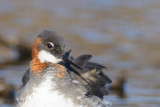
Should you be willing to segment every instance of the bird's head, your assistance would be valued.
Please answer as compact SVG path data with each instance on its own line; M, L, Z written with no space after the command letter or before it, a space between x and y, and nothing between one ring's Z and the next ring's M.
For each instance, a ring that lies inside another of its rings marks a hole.
M81 69L81 67L80 67L73 62L69 59L69 55L70 51L66 52L68 53L68 57L65 52L64 54L65 46L64 41L62 37L55 32L53 31L48 31L46 30L44 31L40 34L39 34L34 42L32 52L32 56L31 69L34 73L35 72L39 71L44 68L49 64L47 63L58 64L62 61L69 63L78 68Z
M65 47L63 38L55 32L51 31L44 31L40 34L39 34L35 41L33 45L32 54L32 58L35 59L33 58L38 58L41 63L58 63L63 60L62 59L62 58L64 54L64 47Z

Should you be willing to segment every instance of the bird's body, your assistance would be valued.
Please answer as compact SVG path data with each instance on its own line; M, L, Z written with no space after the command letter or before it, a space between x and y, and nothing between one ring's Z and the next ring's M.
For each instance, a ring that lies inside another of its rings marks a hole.
M93 72L89 67L93 67L93 63L92 64L87 61L89 60L86 60L87 62L80 60L81 58L77 59L73 59L73 62L83 68L83 70L79 71L78 70L78 69L73 66L65 61L61 60L64 58L62 58L64 54L64 46L62 42L61 41L62 39L55 32L45 31L34 41L33 50L32 54L33 58L31 62L30 69L25 74L22 80L22 84L20 89L18 93L17 103L17 107L72 107L110 107L110 103L106 101L103 101L103 95L107 94L102 92L106 92L100 89L104 89L106 82L110 83L111 81L106 78L103 77L101 82L100 80L101 79L96 79L97 76L102 77L98 74L100 70L95 70L99 67L94 67L95 69ZM99 82L103 83L100 85L95 86L95 90L90 88L94 88L93 84L94 85L98 84ZM79 64L79 62L85 63L85 66L84 64ZM92 66L86 65L87 64L91 64ZM100 65L99 68L101 68ZM55 47L50 47L53 46Z
M78 82L75 81L77 80L72 80L66 70L62 71L61 71L55 66L51 67L49 67L44 70L44 72L40 73L37 79L37 74L30 74L30 79L27 84L23 87L19 93L20 94L19 96L18 103L19 101L18 107L32 107L30 106L39 107L64 107L65 104L65 107L105 107L104 105L105 103L99 98L95 96L89 98L85 95L87 92L86 88L82 86L82 84ZM62 77L58 77L58 75L62 75Z

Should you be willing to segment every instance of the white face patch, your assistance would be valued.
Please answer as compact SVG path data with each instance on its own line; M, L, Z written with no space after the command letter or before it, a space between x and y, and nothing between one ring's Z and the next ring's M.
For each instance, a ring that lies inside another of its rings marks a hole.
M56 58L55 56L48 52L43 50L41 50L38 55L38 59L41 60L39 61L43 63L44 62L57 63L63 60L60 58Z

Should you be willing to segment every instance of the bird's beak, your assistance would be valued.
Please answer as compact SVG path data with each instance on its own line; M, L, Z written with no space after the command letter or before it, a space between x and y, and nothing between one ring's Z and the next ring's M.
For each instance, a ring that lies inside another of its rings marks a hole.
M69 59L69 55L71 51L70 49L69 51L68 51L64 54L62 58L63 60L64 61L80 69L81 70L83 69L78 65L74 63L74 62Z

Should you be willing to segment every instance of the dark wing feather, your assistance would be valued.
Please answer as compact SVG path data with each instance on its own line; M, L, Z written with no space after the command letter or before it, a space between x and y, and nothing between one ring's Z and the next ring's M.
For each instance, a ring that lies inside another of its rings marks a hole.
M82 67L85 67L88 61L91 59L92 55L85 54L87 55L82 55L76 58L74 61L76 64Z
M100 64L92 62L87 62L86 66L88 69L92 69L96 68L98 70L106 69L106 67Z
M20 89L25 86L28 81L29 81L30 77L30 69L28 69L25 73L23 77L22 76L22 81Z

